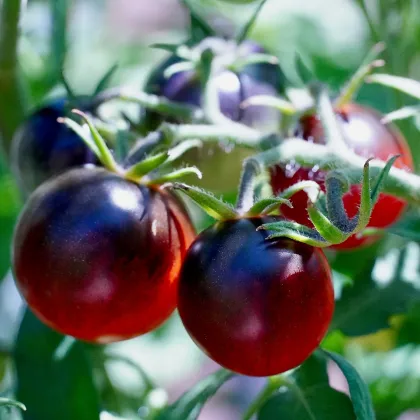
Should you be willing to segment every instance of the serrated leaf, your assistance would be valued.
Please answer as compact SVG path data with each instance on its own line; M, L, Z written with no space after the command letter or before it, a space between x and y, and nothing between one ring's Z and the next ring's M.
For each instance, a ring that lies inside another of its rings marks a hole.
M289 380L290 384L282 388L265 403L258 414L258 420L271 420L275 419L288 420L356 420L351 401L348 396L330 387L327 370L327 364L325 358L315 354L305 361L291 376Z
M14 351L17 379L17 398L25 403L27 410L23 415L24 420L99 420L100 407L97 393L93 381L93 373L83 344L77 341L61 360L54 360L54 354L62 342L63 336L53 331L40 322L31 312L26 311L20 327Z
M197 187L191 186L185 184L179 183L174 183L172 187L175 190L179 190L181 191L194 201L205 211L212 217L218 220L220 219L222 220L235 219L237 215L235 211L231 206L219 199L215 197L211 194Z
M373 260L368 264L364 265L364 269L359 270L353 260L354 268L346 273L353 279L354 284L344 288L340 298L336 303L335 313L331 326L331 330L338 329L348 336L360 336L370 334L389 327L389 319L394 315L405 313L416 298L420 299L420 291L415 286L404 279L404 268L407 263L406 254L406 247L401 250L393 249L384 256Z
M349 388L355 414L356 414L357 420L375 420L375 415L368 387L354 367L345 359L341 356L327 351L323 352L336 363L346 378Z
M372 83L376 83L399 90L400 91L415 98L420 100L420 82L412 79L403 77L386 74L375 74L370 76L368 80Z
M204 405L218 390L223 384L234 376L233 373L223 369L221 369L203 380L196 385L189 391L182 395L180 399L168 407L157 416L156 420L196 420L198 417Z

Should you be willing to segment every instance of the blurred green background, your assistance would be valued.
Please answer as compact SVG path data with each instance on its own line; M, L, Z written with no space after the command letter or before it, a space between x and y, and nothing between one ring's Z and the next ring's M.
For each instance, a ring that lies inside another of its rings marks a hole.
M9 271L9 251L13 225L22 202L9 171L7 157L3 154L0 161L0 279L5 278L0 284L0 397L14 394L14 378L17 373L27 388L22 392L29 400L56 405L57 419L76 419L74 406L89 398L93 411L101 410L101 420L117 418L117 414L126 418L142 418L150 408L174 399L199 379L218 368L195 347L185 332L176 314L156 332L102 349L79 345L72 348L70 358L65 364L56 353L61 338L30 319L17 335L23 308ZM43 1L29 0L23 15L19 59L27 111L38 105L48 96L63 92L55 70L64 63L65 73L73 89L80 94L90 93L106 70L116 62L120 66L111 84L140 88L149 72L166 54L148 47L151 43L181 41L187 37L187 15L178 0L61 0ZM379 420L420 420L415 410L420 408L420 304L411 302L407 295L417 295L418 265L420 249L417 243L403 243L392 239L356 254L330 255L338 287L350 279L358 282L356 314L348 292L344 290L337 312L346 314L339 330L329 335L324 343L326 347L343 354L351 360L370 386ZM420 0L268 0L250 36L278 57L290 82L297 82L294 65L296 52L300 54L319 79L327 83L334 95L360 64L369 48L377 41L386 41L386 72L420 79ZM205 408L200 420L230 420L238 418L264 383L260 379L238 378L227 385ZM235 5L216 0L194 0L197 11L223 33L232 34L249 18L255 5ZM217 153L200 163L204 173L219 175L204 180L204 185L229 196L235 193L241 162L236 154L235 164L225 165L223 153ZM411 98L376 85L365 85L357 100L385 113L412 102ZM399 124L412 148L417 167L420 163L419 133L412 120ZM340 389L346 386L338 371L332 365L330 380ZM147 388L142 370L159 386L144 399ZM22 415L15 409L0 413L4 418L17 419ZM195 209L196 222L201 228L209 222ZM67 8L67 32L60 25L63 8ZM57 365L46 367L47 357L58 357ZM395 282L404 282L408 289L395 291ZM365 335L367 318L375 325L366 327L368 331L380 331L373 335ZM95 419L84 410L77 419ZM14 361L9 356L14 347ZM393 315L406 312L405 317Z

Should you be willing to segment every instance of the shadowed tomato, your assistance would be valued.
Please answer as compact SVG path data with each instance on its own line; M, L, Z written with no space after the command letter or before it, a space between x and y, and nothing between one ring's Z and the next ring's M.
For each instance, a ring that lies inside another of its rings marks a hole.
M221 110L227 117L235 121L239 121L247 125L269 130L278 128L279 114L274 108L253 106L245 109L241 107L241 103L249 97L257 95L266 95L275 96L283 89L285 80L279 66L267 63L249 64L238 72L227 70L223 71L216 76ZM200 106L202 98L202 89L198 73L192 70L180 71L167 78L164 75L165 69L182 60L178 57L172 56L155 70L146 85L146 91L163 96L174 101L191 105ZM217 54L235 55L244 58L254 53L266 53L262 47L251 41L245 41L239 46L233 42L215 38L207 38L198 46L202 49L210 48ZM148 115L150 124L153 129L161 120L155 113Z
M176 306L177 281L182 260L194 236L192 225L183 208L174 197L167 192L129 182L119 176L97 168L83 168L70 171L42 185L31 196L19 220L15 233L13 263L17 285L30 307L38 317L51 327L61 332L86 341L104 343L122 340L151 331L168 318Z
M336 112L341 122L345 143L357 154L366 158L374 157L386 161L394 155L401 155L393 166L408 171L414 170L411 152L403 136L395 127L384 125L381 121L381 115L372 109L355 104L348 104ZM271 169L271 182L274 192L278 193L288 187L301 180L313 180L317 182L324 188L325 172L320 171L316 168L309 169L303 169L291 162L285 167L276 166ZM388 194L381 193L372 214L368 227L385 228L396 222L406 208L406 201ZM312 227L306 211L307 203L307 196L305 192L299 192L292 199L293 209L282 205L282 211L284 216L299 223ZM316 116L307 116L301 120L297 134L309 142L324 144L324 136L321 123ZM352 185L349 192L344 195L344 203L346 211L349 217L356 216L360 202L360 195L361 187L357 185ZM333 246L337 249L350 249L373 243L378 237L360 237L352 236L342 244Z
M98 163L95 155L84 143L79 136L63 124L58 122L58 117L66 117L67 99L56 99L46 106L31 114L18 130L13 141L12 160L16 177L23 191L28 193L32 191L44 181L69 169L91 163Z
M180 276L178 309L186 330L201 349L219 364L233 371L249 376L267 376L277 374L298 366L315 350L327 331L334 309L334 294L329 265L321 250L287 239L267 241L267 231L256 231L257 226L277 219L273 217L221 221L199 235L188 251Z

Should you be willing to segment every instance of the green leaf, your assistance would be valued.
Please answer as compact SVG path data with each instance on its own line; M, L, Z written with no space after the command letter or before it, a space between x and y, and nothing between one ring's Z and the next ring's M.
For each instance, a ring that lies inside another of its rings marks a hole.
M406 277L406 265L409 260L407 253L407 246L401 250L393 248L382 257L375 259L375 255L371 256L370 263L362 263L362 268L358 269L358 264L354 264L353 256L353 269L349 268L346 273L353 281L353 285L344 286L341 296L337 302L334 317L330 329L338 329L348 336L360 336L370 334L389 327L389 320L391 316L405 313L414 301L420 298L420 292ZM411 275L417 277L416 272ZM336 268L340 271L340 267Z
M325 351L323 352L338 365L346 378L349 388L355 414L356 414L357 420L375 420L375 415L368 387L356 370L348 361L341 356L330 352Z
M197 44L205 38L215 36L217 35L213 28L195 11L192 5L192 0L181 0L183 4L188 10L190 17L190 43Z
M162 152L155 155L146 158L127 169L125 176L127 179L138 180L152 171L156 169L168 160L168 152Z
M172 187L175 190L179 190L181 191L194 201L206 212L212 217L219 220L223 220L234 219L237 217L237 213L235 211L230 205L215 197L211 194L197 187L191 186L185 184L179 183L174 183Z
M239 32L236 38L237 43L239 44L243 42L247 37L258 17L263 7L267 1L268 0L261 0L250 18L247 22Z
M413 117L420 115L420 108L419 104L414 106L406 106L399 109L395 111L393 111L385 115L382 119L382 123L386 124L394 121L398 121Z
M6 398L1 398L0 396L0 409L3 407L16 407L22 410L22 411L26 411L26 409L25 405L20 402Z
M324 357L314 354L301 365L289 378L289 383L287 387L283 387L263 405L258 415L258 420L272 420L276 419L287 420L356 420L351 401L348 396L330 387L327 369L327 363Z
M20 208L21 202L17 188L10 174L0 159L0 282L2 281L10 267L10 244L12 240L13 232L13 228Z
M27 310L21 323L14 351L17 379L17 398L25 403L28 411L22 416L26 420L99 420L100 407L92 376L92 369L84 345L80 342L75 342L61 358L54 357L63 340L63 336L53 331L40 322L31 312Z
M368 78L368 81L372 83L376 83L399 90L400 91L415 98L420 100L420 82L412 79L403 77L390 75L386 74L374 74Z
M112 78L118 69L118 64L114 64L112 67L110 67L101 79L96 87L94 91L93 96L97 95L108 87Z
M390 227L385 230L390 233L413 241L420 242L420 215L417 210L413 210L405 215L402 219L395 224Z
M233 373L223 369L221 369L203 380L196 385L192 389L181 396L180 399L168 407L157 416L156 420L196 420L198 417L204 405L218 390L223 384L234 376Z

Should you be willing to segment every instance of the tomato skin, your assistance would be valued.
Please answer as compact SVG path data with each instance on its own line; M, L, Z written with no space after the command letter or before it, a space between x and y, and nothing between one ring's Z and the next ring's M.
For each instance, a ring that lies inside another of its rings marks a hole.
M334 294L329 265L321 250L287 239L272 241L266 240L268 234L264 231L256 231L257 226L277 219L267 217L220 222L200 234L191 246L184 261L180 276L178 309L185 328L198 346L210 357L224 367L241 374L252 376L267 376L277 374L298 366L315 350L327 331L334 309Z
M98 163L96 156L84 143L79 136L63 124L58 122L57 118L66 117L67 99L61 98L52 101L29 116L16 133L13 140L12 159L15 174L22 189L27 193L31 192L44 181L69 169L91 163Z
M392 156L401 155L393 166L404 170L412 171L414 167L409 147L401 133L395 127L384 125L381 121L381 115L374 110L360 105L351 103L343 107L335 113L340 117L345 142L355 153L366 158L374 157L386 161ZM314 180L324 189L325 172L319 171L314 168L310 170L296 167L292 162L288 167L284 168L277 166L271 168L271 183L274 193L278 193L288 187L301 180ZM406 201L388 194L381 193L373 211L368 227L386 228L399 219L406 207ZM292 199L293 209L282 206L282 214L287 218L310 227L313 226L308 217L306 209L307 205L307 196L305 192L299 192ZM308 116L303 118L297 131L297 135L310 142L324 144L324 138L322 126L317 116ZM349 217L356 216L360 203L360 193L361 189L359 185L352 185L349 192L344 195L344 205ZM351 236L345 243L331 247L337 249L351 249L370 244L378 240L377 236L363 237Z
M124 340L150 331L166 320L176 307L177 282L182 260L194 236L193 227L183 208L174 197L160 190L137 185L102 169L94 168L72 170L42 185L31 196L19 220L15 233L13 251L13 263L17 285L29 306L38 317L53 329L86 341L103 343Z
M241 122L247 125L260 128L269 127L278 128L279 112L269 107L252 106L245 109L241 108L241 103L249 97L257 95L264 95L275 96L284 87L285 79L283 74L277 65L266 63L259 63L246 66L238 73L226 70L217 75L217 83L221 110L225 116L235 121ZM182 60L175 56L171 56L156 69L146 84L145 90L150 93L163 96L173 101L200 107L202 99L202 90L199 75L194 71L181 71L167 78L163 77L166 68ZM236 46L237 51L244 57L253 53L267 53L264 49L255 42L246 40L240 46ZM148 113L150 128L154 128L162 121L156 113ZM218 44L225 41L214 38L208 38L203 41L210 46L214 43ZM232 48L230 44L225 49Z

